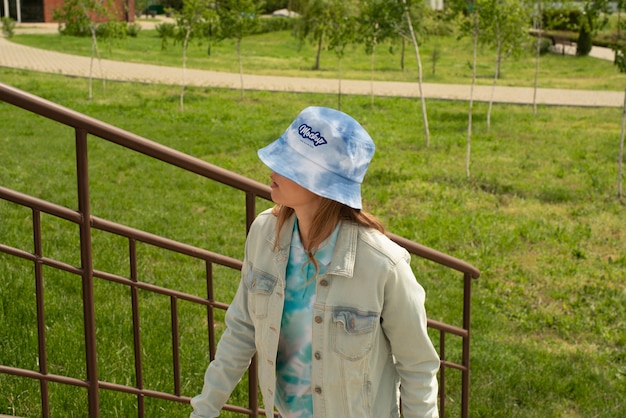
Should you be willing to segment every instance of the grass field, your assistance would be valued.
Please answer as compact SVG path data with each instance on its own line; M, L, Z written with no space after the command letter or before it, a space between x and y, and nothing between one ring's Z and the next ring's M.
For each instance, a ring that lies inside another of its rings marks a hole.
M424 147L419 101L399 98L377 98L372 109L369 97L345 97L342 108L362 122L378 146L363 189L365 208L379 216L391 231L469 262L482 271L473 293L471 416L476 417L626 417L626 206L617 197L617 162L621 114L618 109L567 109L540 106L536 117L528 106L496 105L490 131L485 130L486 104L475 104L471 179L465 177L466 103L428 100L431 146ZM335 95L248 92L243 102L235 91L193 88L187 90L184 113L178 107L179 88L107 82L106 91L98 87L92 101L86 100L87 81L18 70L0 69L1 81L265 183L269 174L254 152L278 136L300 109L310 104L335 106ZM89 144L94 215L236 257L242 257L241 197L187 174L92 138ZM3 127L0 134L0 185L72 208L76 207L72 132L2 103ZM0 355L2 364L36 370L37 358L31 265L0 255ZM75 276L45 270L51 372L84 378L80 287ZM121 383L132 382L132 341L128 341L128 295L102 282L96 288L100 377ZM160 325L170 320L166 300L147 297L143 308L147 388L168 388L170 364L161 347L169 337ZM458 324L460 283L457 276L414 260L416 272L428 295L427 308L431 318ZM190 397L200 391L207 354L201 313L190 307L184 310L183 392ZM199 266L146 248L140 275L159 284L200 293ZM38 384L0 374L0 413L39 416ZM0 201L0 241L30 251L29 212ZM77 232L60 221L45 217L46 254L77 265ZM83 390L51 385L53 416L85 416L86 395ZM101 235L94 240L102 249L97 268L126 273L118 241ZM103 392L103 416L134 416L134 397ZM188 416L189 407L150 401L148 416ZM231 298L238 278L225 273L218 287L221 301ZM554 56L554 68L587 61ZM590 78L586 88L613 66L610 62ZM453 417L460 399L449 400ZM568 83L551 78L546 84Z

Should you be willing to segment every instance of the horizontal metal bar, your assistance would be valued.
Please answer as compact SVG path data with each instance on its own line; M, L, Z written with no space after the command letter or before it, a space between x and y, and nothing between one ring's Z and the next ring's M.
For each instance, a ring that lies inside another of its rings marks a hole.
M135 281L121 276L97 270L93 270L94 277L136 288L164 295L169 296L173 296L183 300L208 306L212 306L221 309L227 309L228 305L229 304L206 300L207 299L175 290L162 287L148 283L139 281Z
M268 186L235 173L155 142L52 102L0 82L0 98L6 102L39 115L77 129L83 129L91 134L125 147L203 176L214 179L229 186L246 191L257 190L257 195L264 198L269 199L271 190Z
M40 199L0 186L0 198L10 201L17 204L39 210L42 212L53 215L66 220L76 223L80 223L82 219L81 213L53 203Z
M41 257L29 252L19 249L2 244L0 244L0 251L14 256L34 262L38 262L44 265L65 271L73 274L82 275L82 269L78 267L65 263L46 257Z
M428 319L427 322L428 327L459 336L466 339L469 335L469 330L441 322L434 320Z
M242 264L241 260L236 259L166 238L143 231L119 224L97 217L91 217L91 223L92 227L100 230L129 238L186 255L196 258L209 261L230 268L241 270Z
M443 265L452 269L468 274L474 279L478 278L480 275L480 271L473 266L466 262L449 255L417 243L408 239L391 233L387 233L390 239L402 246L411 253L415 254L427 259Z
M456 363L445 360L441 360L441 365L447 367L452 368L463 371L464 372L468 371L468 369L466 366Z
M43 380L51 382L66 384L86 388L88 387L88 383L84 380L79 379L70 377L53 374L43 374L35 371L24 369L0 365L0 373L10 374L15 376L26 377L39 380Z

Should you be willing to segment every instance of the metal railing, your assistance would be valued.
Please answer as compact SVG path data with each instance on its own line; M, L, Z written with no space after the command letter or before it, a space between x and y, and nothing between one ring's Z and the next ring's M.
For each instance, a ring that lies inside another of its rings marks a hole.
M256 198L270 199L270 188L265 185L172 149L10 86L0 83L0 100L49 119L73 128L75 135L78 211L0 186L0 198L29 209L32 213L33 252L25 251L0 242L0 252L32 262L34 270L39 370L32 370L0 364L0 373L39 381L42 417L50 417L50 396L48 387L51 382L83 388L87 391L89 417L96 418L100 416L100 389L136 395L138 416L145 416L144 399L152 398L185 403L190 401L189 394L182 394L179 352L179 300L205 306L207 310L207 331L210 359L214 358L217 343L214 328L215 309L225 310L229 304L217 300L213 287L213 267L220 266L236 270L241 270L241 261L236 259L125 226L92 215L88 173L87 136L91 135L113 143L239 190L245 193L247 229L256 216ZM49 373L42 270L45 266L81 276L86 379ZM135 385L126 385L100 380L98 370L94 305L94 283L96 279L129 287L131 295ZM448 367L461 372L461 416L469 417L470 355L470 321L472 280L479 277L479 271L467 263L393 234L388 235L412 254L462 273L463 280L463 315L461 328L429 319L428 327L439 332L439 353L441 358L439 407L441 416L446 416L446 374ZM139 309L139 290L165 295L170 301L173 383L173 391L150 390L144 387L141 332ZM138 279L137 270L138 257L136 248L138 243L143 243L201 260L205 263L206 298L144 282ZM78 225L80 234L80 267L44 256L42 249L41 214L49 214ZM128 242L129 278L94 269L92 254L92 234L95 229L124 238ZM260 408L257 386L256 360L248 371L248 407L227 404L223 409L255 417L265 412ZM458 336L462 341L461 363L456 363L446 358L446 335Z

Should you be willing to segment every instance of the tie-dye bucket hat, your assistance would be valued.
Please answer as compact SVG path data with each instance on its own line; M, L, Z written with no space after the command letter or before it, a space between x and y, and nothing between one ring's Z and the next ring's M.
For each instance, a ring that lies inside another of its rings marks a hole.
M322 107L307 107L296 118L282 135L272 143L258 151L259 158L272 170L280 175L289 179L310 191L323 197L337 201L355 209L362 209L361 184L375 150L375 146L370 136L360 124L349 115L334 109Z

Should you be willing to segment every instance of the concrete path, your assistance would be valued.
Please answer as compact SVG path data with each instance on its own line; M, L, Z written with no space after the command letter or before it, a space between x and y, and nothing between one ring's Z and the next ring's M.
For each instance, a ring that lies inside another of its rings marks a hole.
M238 89L242 86L239 74L190 69L183 74L182 68L140 64L106 60L94 60L92 76L96 78L156 84L180 85L185 78L185 85ZM534 88L497 86L493 97L494 103L531 104L536 100L536 104L590 107L623 107L624 93L620 91L596 91L540 88L535 92ZM90 58L34 48L20 45L0 37L0 66L81 77L89 77L91 62ZM338 79L317 79L293 77L281 77L243 74L244 89L287 92L337 93L338 89ZM419 97L419 86L417 82L374 82L358 80L341 80L341 90L343 94L369 95L373 93L378 96ZM469 100L471 93L470 85L442 84L423 83L423 97L450 100ZM57 24L20 24L15 32L22 33L53 33L57 31ZM489 102L492 94L492 86L475 86L473 96L475 101ZM599 59L613 59L613 52L605 48L594 48L591 55ZM142 22L142 26L149 28L160 21Z

